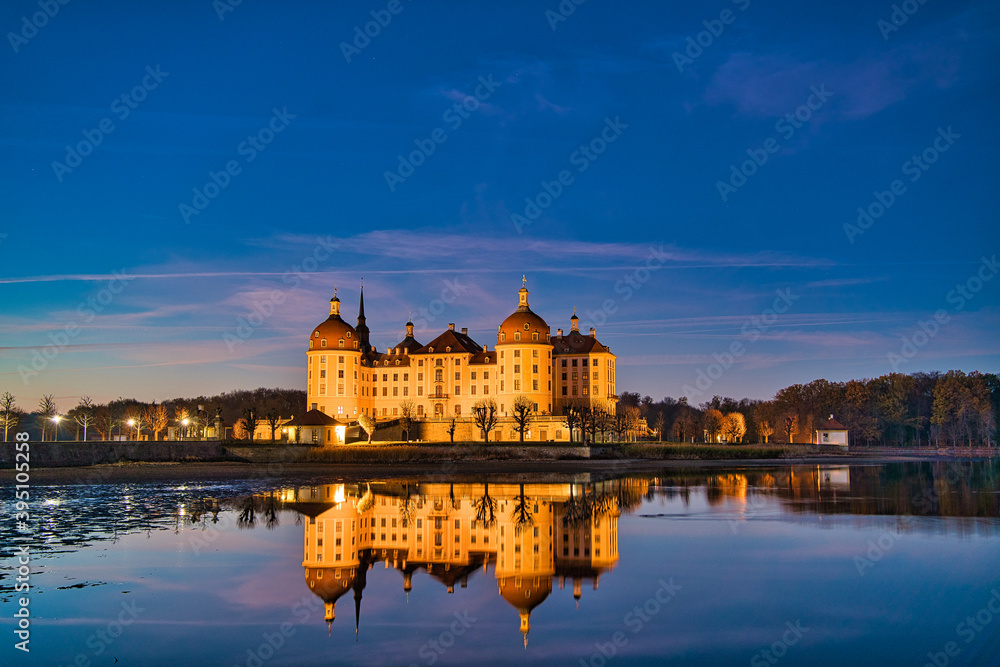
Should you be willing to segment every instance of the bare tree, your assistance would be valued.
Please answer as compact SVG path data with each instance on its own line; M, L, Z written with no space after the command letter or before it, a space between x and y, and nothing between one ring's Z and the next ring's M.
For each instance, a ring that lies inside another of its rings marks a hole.
M770 422L766 420L762 420L757 423L757 434L764 438L765 445L768 442L768 438L774 434L774 429Z
M704 414L702 424L704 432L708 442L716 443L718 434L722 431L724 418L720 410L709 408Z
M569 431L569 441L573 443L573 431L579 427L580 419L580 412L579 407L575 402L565 404L563 408L563 417L565 424Z
M83 439L85 442L88 438L88 430L90 426L94 424L95 419L94 410L94 405L90 396L81 396L78 406L69 412L74 421L83 428Z
M496 426L498 421L497 407L496 400L492 399L483 399L475 403L472 410L474 421L481 431L484 438L484 442L488 442L489 434Z
M252 405L248 405L243 408L242 417L243 425L247 432L248 438L251 443L253 442L255 432L258 418L258 412L256 406Z
M414 401L410 399L406 399L400 403L400 417L399 421L401 429L405 434L405 441L408 443L410 439L410 433L413 421L416 415L416 407Z
M517 396L514 400L511 407L514 423L514 429L519 435L520 442L524 442L525 433L530 430L530 426L533 420L533 414L534 402L527 396L522 394Z
M789 443L793 443L793 438L798 432L799 428L799 424L797 415L786 415L783 420L782 425L782 430L786 437Z
M642 431L642 418L640 408L632 406L628 406L625 412L625 424L627 437L627 441L634 442Z
M160 432L165 429L168 423L168 416L166 408L162 405L153 404L144 410L144 418L150 430L154 440L158 440Z
M187 437L189 434L188 430L189 426L192 421L189 409L185 406L181 405L175 405L174 410L174 416L175 420L181 429L182 437Z
M141 436L142 430L145 424L145 419L144 410L137 406L132 406L126 410L123 418L126 425L135 429L135 438L138 440Z
M364 413L358 416L358 425L364 430L368 436L368 444L371 444L373 435L377 426L377 421L375 415L373 414Z
M615 418L611 408L608 403L604 405L595 405L592 410L595 441L597 433L601 433L602 438L602 442L607 442L607 436L610 431L613 431Z
M456 420L455 418L452 418L450 422L449 428L447 430L448 435L449 433L451 443L454 444L454 436L457 429Z
M280 415L277 409L272 407L268 409L264 416L270 430L271 436L270 440L272 444L275 442L275 434L280 424Z
M0 421L4 428L4 441L7 441L9 431L15 429L20 420L23 415L23 411L15 405L15 396L9 392L5 392L0 398Z
M730 412L724 417L723 430L729 443L736 443L741 442L747 431L746 423L744 415L739 412Z
M657 434L658 443L663 441L663 432L665 424L665 418L663 412L658 411L653 423L653 427Z
M37 418L41 425L41 435L42 441L44 441L47 427L57 413L57 407L55 403L53 394L43 395L44 396L40 399L37 414Z

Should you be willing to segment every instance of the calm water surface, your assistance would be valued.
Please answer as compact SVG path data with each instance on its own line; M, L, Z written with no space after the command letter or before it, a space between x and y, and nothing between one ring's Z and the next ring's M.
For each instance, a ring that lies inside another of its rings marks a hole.
M447 480L398 478L346 483L334 477L285 481L35 486L34 516L31 658L13 649L12 502L5 498L3 506L0 664L122 665L511 664L611 665L618 664L999 665L1000 659L1000 465L996 461L694 470L665 469L655 476L502 476Z

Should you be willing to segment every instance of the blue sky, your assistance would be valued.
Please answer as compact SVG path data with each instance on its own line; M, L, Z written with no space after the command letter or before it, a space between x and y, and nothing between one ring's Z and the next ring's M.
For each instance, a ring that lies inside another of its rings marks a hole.
M590 0L557 22L558 2L509 2L484 6L425 1L391 3L245 2L223 13L210 0L147 3L71 2L44 18L38 3L16 0L0 8L0 183L0 385L28 408L49 392L68 410L81 394L154 400L257 386L303 386L306 334L326 315L334 284L353 317L362 276L373 342L381 349L398 342L411 312L424 343L453 322L492 348L498 323L516 307L522 273L527 276L532 306L554 328L568 328L573 309L618 356L618 390L705 400L716 394L765 398L790 383L940 369L999 371L997 267L997 63L1000 9L986 2L926 2L891 30L892 3L641 2L621 4ZM354 43L375 14L386 24ZM875 216L857 227L859 206Z

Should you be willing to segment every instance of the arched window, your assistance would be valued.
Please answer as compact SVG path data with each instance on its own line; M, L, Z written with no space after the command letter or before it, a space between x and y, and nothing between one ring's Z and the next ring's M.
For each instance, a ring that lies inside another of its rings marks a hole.
M321 341L321 347L325 348L327 345L327 341L324 337Z
M338 346L339 348L343 348L344 346L344 339L339 339L339 343Z
M515 332L514 337L515 341L520 341L520 332Z

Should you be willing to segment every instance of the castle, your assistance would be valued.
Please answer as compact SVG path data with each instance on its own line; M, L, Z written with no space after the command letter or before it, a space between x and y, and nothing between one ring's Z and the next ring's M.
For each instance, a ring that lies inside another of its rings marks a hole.
M344 442L346 427L366 413L384 421L399 417L402 403L412 401L416 419L421 422L456 422L471 439L477 439L472 424L472 408L481 399L494 399L501 417L495 438L512 440L509 425L514 400L524 395L533 405L533 425L526 441L571 440L561 416L566 405L583 402L613 408L617 400L615 374L616 355L598 341L593 327L587 335L579 332L579 319L574 312L569 331L551 336L548 323L530 309L526 282L523 278L516 309L499 324L494 350L471 339L466 328L457 331L453 324L426 345L416 340L412 321L406 322L403 340L383 352L370 344L362 287L356 327L349 324L341 316L341 302L336 293L331 299L329 317L310 332L307 354L307 403L313 417L312 441ZM434 429L424 429L428 438L439 439ZM308 418L298 421L300 426L308 426Z

